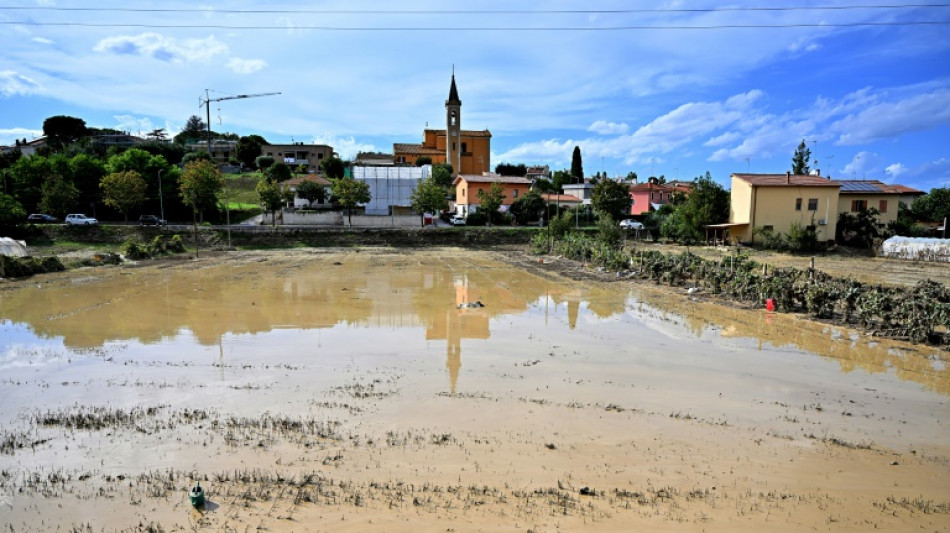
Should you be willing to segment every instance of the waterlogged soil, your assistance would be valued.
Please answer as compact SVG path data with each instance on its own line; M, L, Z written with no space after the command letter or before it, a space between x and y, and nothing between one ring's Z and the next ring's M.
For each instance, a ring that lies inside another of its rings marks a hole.
M0 284L0 529L7 531L554 531L950 530L950 429L947 424L950 378L945 351L863 337L859 333L790 316L737 308L703 297L596 273L585 276L577 263L510 252L362 248L231 253L71 271ZM200 511L190 507L187 491L200 480L208 502Z

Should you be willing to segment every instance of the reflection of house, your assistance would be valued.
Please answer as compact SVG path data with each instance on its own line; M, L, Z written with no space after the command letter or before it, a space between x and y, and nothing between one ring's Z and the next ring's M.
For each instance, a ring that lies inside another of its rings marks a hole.
M889 185L876 180L837 180L841 185L838 204L838 213L849 213L854 214L865 209L874 208L879 211L878 222L884 225L897 220L898 206L902 197L915 197L925 194L924 192L901 185Z
M292 167L298 167L302 165L308 165L311 169L318 170L320 161L325 158L333 155L333 151L332 147L325 145L306 145L300 142L289 144L270 144L261 146L261 155L274 157L275 162L282 162Z
M652 177L645 183L637 184L630 187L630 193L632 201L630 215L641 215L660 208L661 206L670 202L674 195L678 193L687 194L692 190L691 184L684 182L679 182L667 184L658 182L657 178Z
M428 177L431 172L431 166L426 165L421 167L368 166L356 166L352 168L352 175L353 179L367 183L370 189L370 202L365 205L365 215L406 215L411 214L411 195L420 181Z
M583 183L575 184L568 184L562 185L562 189L565 194L573 196L580 199L584 205L590 205L594 185L587 181Z
M505 211L517 199L524 196L530 189L531 181L524 177L502 176L492 173L486 173L481 175L458 175L453 182L456 190L456 213L464 216L477 211L481 200L478 195L479 191L489 192L493 183L501 184L505 192L500 210Z
M753 230L759 228L770 229L778 233L787 234L793 223L805 228L811 226L815 227L819 241L833 240L835 236L840 183L820 176L804 175L785 174L732 174L729 232L732 238L744 242L754 242Z
M449 96L445 102L446 112L446 130L424 129L422 144L393 143L393 154L396 164L415 165L417 158L424 156L430 158L432 164L449 162L456 174L478 174L490 170L490 148L491 134L489 130L461 130L461 102L459 98L453 72Z

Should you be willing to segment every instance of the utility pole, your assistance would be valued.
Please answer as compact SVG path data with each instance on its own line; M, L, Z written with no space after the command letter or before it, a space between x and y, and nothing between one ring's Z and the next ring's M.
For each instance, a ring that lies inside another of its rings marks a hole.
M212 99L209 94L210 90L206 88L206 94L203 99L199 99L199 106L204 105L206 109L206 116L207 136L208 150L209 156L212 155L211 140L210 109L210 103L229 100L250 98L282 94L279 92L275 92L252 94L243 94L216 98Z
M159 169L158 172L159 191L160 209L160 219L164 220L163 199L163 192L161 178L162 173L164 169Z

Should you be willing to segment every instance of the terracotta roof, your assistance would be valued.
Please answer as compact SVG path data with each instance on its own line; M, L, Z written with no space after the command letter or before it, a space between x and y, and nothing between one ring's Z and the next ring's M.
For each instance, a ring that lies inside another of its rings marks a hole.
M630 186L630 191L673 191L674 187L670 187L664 184L660 184L645 182Z
M460 135L470 137L490 137L492 136L489 130L460 130ZM430 128L423 131L428 132L433 132L439 135L446 136L446 129L432 129Z
M394 154L406 154L419 156L424 155L430 156L437 155L444 155L444 151L433 148L426 147L421 144L409 143L394 143L393 148Z
M841 187L840 183L820 176L804 175L770 174L732 174L732 177L740 179L754 186L768 187L789 186L826 187Z
M491 183L495 182L507 184L524 185L529 185L533 182L527 178L514 176L503 176L492 173L488 173L481 175L461 175L457 176L453 183L454 184L464 179L466 181L470 183Z
M910 194L923 195L927 194L926 192L916 189L902 185L896 184L889 186L899 194Z
M544 193L540 196L548 203L581 203L582 200L573 195L561 194L556 194Z
M289 187L295 187L299 185L305 181L312 181L320 185L327 186L331 185L330 181L322 177L316 175L309 174L302 176L293 178L285 181L280 184Z

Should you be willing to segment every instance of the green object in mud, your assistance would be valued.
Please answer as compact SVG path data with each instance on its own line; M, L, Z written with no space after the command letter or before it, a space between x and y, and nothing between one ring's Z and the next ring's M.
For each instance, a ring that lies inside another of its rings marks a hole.
M200 487L200 483L196 483L195 487L192 488L189 494L190 498L191 505L196 508L200 508L204 506L205 501L204 492L202 488Z

